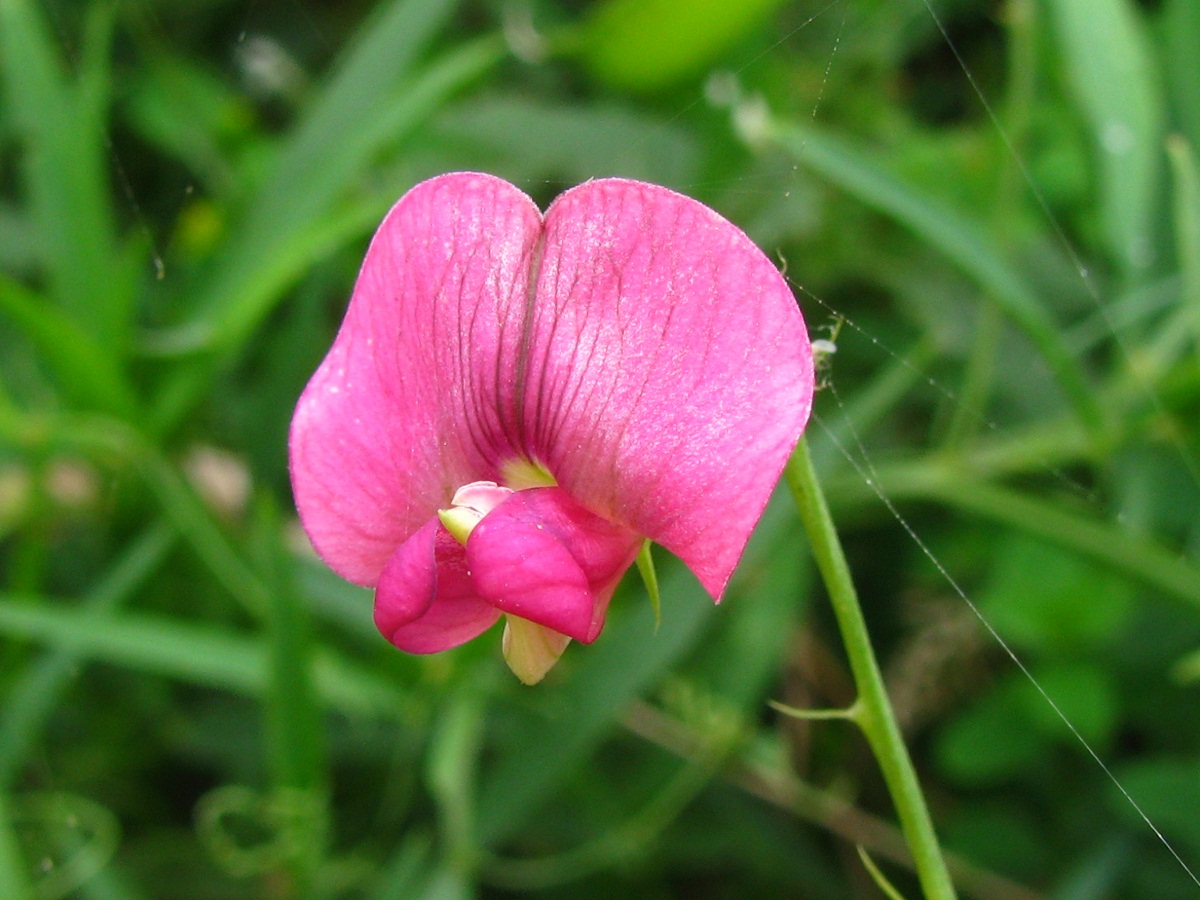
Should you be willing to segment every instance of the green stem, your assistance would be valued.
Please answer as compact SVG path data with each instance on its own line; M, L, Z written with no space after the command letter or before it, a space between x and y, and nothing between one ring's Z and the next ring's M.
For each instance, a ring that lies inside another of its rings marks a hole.
M33 900L36 896L29 881L27 864L21 850L11 818L8 797L6 791L0 789L0 883L5 884L6 896L16 900Z
M891 795L925 895L932 900L956 897L917 778L888 698L881 673L875 657L846 559L813 467L807 443L802 439L788 464L785 475L792 492L839 625L858 693L853 717L863 731L878 762Z

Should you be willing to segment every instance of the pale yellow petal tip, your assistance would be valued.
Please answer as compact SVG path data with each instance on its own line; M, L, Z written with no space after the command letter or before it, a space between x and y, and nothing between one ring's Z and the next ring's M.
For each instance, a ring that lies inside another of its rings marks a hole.
M471 532L482 518L481 514L473 509L465 507L450 507L452 508L438 510L438 517L445 528L459 543L465 546Z
M506 662L518 679L528 686L538 684L560 658L570 640L567 636L546 627L513 615L507 615L502 641L502 651Z
M557 481L549 471L539 463L519 458L510 460L502 465L502 481L505 486L514 490L520 490L537 487L551 487L557 485Z

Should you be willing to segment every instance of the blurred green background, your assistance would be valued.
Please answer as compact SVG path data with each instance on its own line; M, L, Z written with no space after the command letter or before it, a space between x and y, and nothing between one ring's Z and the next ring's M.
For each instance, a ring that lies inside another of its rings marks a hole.
M720 609L663 552L661 628L635 576L625 580L599 642L571 649L543 686L525 689L503 668L496 634L433 658L400 655L373 631L370 593L341 583L306 550L289 498L284 438L293 402L332 339L370 232L394 200L420 178L455 169L482 169L512 180L543 204L582 179L617 174L663 183L715 206L785 266L815 338L834 339L808 435L846 544L895 703L964 896L995 898L1197 897L1200 891L1079 740L1084 738L1194 871L1200 868L1200 70L1200 5L1192 0L743 0L399 0L0 0L0 895L7 900L181 898L877 898L857 844L910 896L917 896L874 761L850 725L782 718L766 702L832 707L853 698L842 652L787 497L770 508ZM1029 668L1044 697L975 617L972 602Z

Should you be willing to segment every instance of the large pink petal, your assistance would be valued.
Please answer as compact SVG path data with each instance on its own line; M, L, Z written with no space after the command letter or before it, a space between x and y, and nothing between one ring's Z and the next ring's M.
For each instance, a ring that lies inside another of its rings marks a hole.
M370 244L343 324L333 346L303 393L294 416L290 438L290 466L297 507L317 551L333 569L352 581L373 586L394 550L441 508L447 507L456 488L468 482L498 478L497 463L516 456L513 418L503 412L514 407L513 353L519 345L528 297L533 252L541 231L541 217L530 199L510 184L490 176L458 172L417 185L394 206Z
M398 547L381 572L375 598L375 621L381 633L400 649L414 653L438 652L468 641L489 628L500 617L500 612L478 596L468 573L464 548L449 535L435 517Z
M640 537L585 510L560 488L537 488L515 492L484 517L472 532L465 548L472 578L481 595L498 609L538 623L582 642L592 642L601 632L608 603L619 579L636 557Z
M696 201L652 185L616 179L589 182L560 196L546 213L545 240L529 334L522 418L529 451L553 472L560 485L591 510L655 540L681 557L715 599L721 594L809 415L813 385L811 346L795 299L774 265L739 229Z

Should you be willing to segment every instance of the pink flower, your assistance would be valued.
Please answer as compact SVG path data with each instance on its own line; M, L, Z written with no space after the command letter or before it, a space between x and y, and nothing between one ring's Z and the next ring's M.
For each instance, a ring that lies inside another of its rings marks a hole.
M425 181L400 198L373 238L337 339L298 402L290 435L291 476L300 517L320 556L344 578L375 588L375 621L395 646L416 654L439 651L472 639L505 615L504 656L523 682L538 682L572 638L587 643L599 636L613 589L647 538L675 553L718 601L808 416L813 388L812 351L798 306L777 269L739 229L696 201L651 184L615 179L588 182L559 196L543 216L529 198L509 183L483 174L455 173Z

